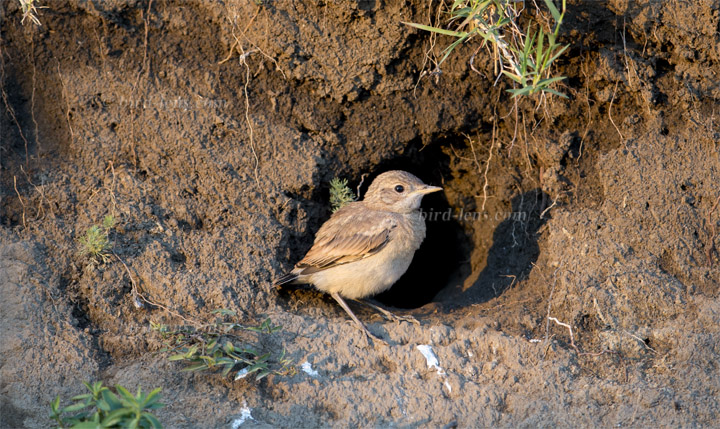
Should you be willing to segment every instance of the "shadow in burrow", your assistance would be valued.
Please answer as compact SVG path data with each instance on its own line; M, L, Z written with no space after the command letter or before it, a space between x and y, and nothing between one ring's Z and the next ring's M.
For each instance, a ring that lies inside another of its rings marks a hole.
M486 251L475 252L470 261L470 266L437 294L434 300L447 311L493 300L507 292L509 288L528 278L534 264L537 260L540 252L538 241L540 228L546 223L548 217L539 217L547 206L547 196L538 189L525 192L512 198L509 212L490 214L490 219L480 220L491 223L490 228L483 228L483 231L492 231L492 238L479 236L480 243L474 243L474 247L481 250L482 246L489 246ZM481 242L492 243L488 245Z

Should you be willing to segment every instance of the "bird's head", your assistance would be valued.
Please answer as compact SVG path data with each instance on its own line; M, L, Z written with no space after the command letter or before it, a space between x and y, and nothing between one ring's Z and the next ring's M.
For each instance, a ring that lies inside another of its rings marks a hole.
M424 184L419 178L407 172L398 170L384 172L376 178L369 187L364 199L366 203L375 209L399 213L409 213L420 208L422 197L426 194L442 190L442 188Z

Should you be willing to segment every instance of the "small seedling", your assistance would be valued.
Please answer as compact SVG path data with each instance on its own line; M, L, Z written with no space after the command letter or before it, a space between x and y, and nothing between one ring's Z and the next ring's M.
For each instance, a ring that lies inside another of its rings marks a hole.
M103 220L102 225L94 225L89 228L84 235L79 239L80 247L78 251L81 255L89 257L93 263L98 263L101 261L105 263L109 262L109 248L110 250L109 233L115 225L115 218L111 215L107 215Z
M90 393L75 396L71 399L74 403L65 407L61 408L59 394L51 403L51 418L56 421L60 428L163 428L158 419L150 412L165 406L159 401L161 388L157 388L148 393L143 393L139 387L135 396L125 388L119 385L115 385L116 394L99 382L91 384L86 382L85 385Z
M330 202L333 213L349 203L355 201L356 197L352 190L348 186L348 181L345 179L340 179L336 177L330 181Z
M235 381L255 373L255 379L259 380L271 374L285 375L294 371L291 360L285 357L284 349L279 355L270 352L262 353L254 346L244 345L240 335L243 331L261 334L269 334L279 331L281 327L272 324L271 319L266 319L260 326L246 326L235 323L219 320L212 324L205 325L200 328L187 327L172 329L163 324L158 324L151 322L151 329L161 334L165 341L166 348L160 351L176 353L167 358L172 361L181 361L187 364L183 371L212 371L221 370L223 377L233 373ZM235 316L235 312L224 309L213 311L222 317L229 316Z

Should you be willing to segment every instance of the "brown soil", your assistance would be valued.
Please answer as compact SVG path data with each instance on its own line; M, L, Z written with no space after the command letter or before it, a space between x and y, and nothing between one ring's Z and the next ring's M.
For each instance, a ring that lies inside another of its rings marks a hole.
M21 24L18 2L5 1L0 9L0 78L3 100L0 134L0 427L48 427L49 402L57 395L68 398L83 391L82 380L162 389L166 407L156 413L167 427L229 427L249 408L248 427L377 426L712 426L720 412L720 318L718 250L720 159L718 149L719 1L570 1L561 40L571 46L558 65L569 99L510 100L503 78L494 86L493 66L483 49L477 53L474 73L467 62L479 45L461 46L442 67L442 74L422 77L428 51L440 54L448 39L431 46L429 35L403 26L400 21L428 22L436 7L395 0L329 2L169 1L44 1L40 28ZM457 215L428 220L428 237L405 278L377 300L419 320L421 325L391 322L358 306L358 315L390 345L369 344L336 303L308 289L277 295L270 280L289 269L311 245L313 233L328 216L328 181L336 176L349 178L353 187L393 167L408 170L446 191L425 199L425 211ZM232 381L217 374L181 372L182 364L168 361L150 321L182 326L183 319L206 320L219 308L235 309L242 324L255 324L269 317L283 330L254 337L263 351L287 351L298 372ZM110 212L119 220L110 237L116 258L94 266L77 253L79 237ZM417 345L431 345L443 370L430 369ZM132 280L146 298L163 306L133 305ZM312 375L299 368L306 361L318 374Z

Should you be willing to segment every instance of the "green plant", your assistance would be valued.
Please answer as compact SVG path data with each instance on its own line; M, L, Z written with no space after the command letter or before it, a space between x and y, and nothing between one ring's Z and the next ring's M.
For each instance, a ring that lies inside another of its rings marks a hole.
M99 382L91 384L86 382L85 385L90 393L78 395L71 399L75 403L60 409L60 398L59 394L51 403L51 418L56 421L60 428L154 428L161 428L162 426L158 420L150 411L155 410L165 405L159 402L161 389L157 388L146 394L139 388L135 396L119 384L115 386L116 394Z
M108 252L110 248L109 237L109 233L115 225L115 218L111 215L106 215L103 220L102 225L92 225L79 240L80 248L78 251L81 255L89 257L93 263L98 263L101 261L105 263L109 262L109 256Z
M271 374L286 374L294 371L291 361L285 357L284 349L279 355L268 352L262 353L256 348L243 344L243 339L239 336L244 332L252 332L260 334L269 334L279 331L282 327L273 325L270 319L266 319L260 326L245 326L232 322L228 322L218 319L215 323L204 325L199 328L187 327L172 329L163 324L158 324L151 322L151 329L161 334L164 338L166 347L160 351L176 353L168 357L170 361L184 361L187 365L182 371L221 370L222 375L226 376L235 370L234 380L255 374L255 379L259 380ZM223 309L214 312L222 317L235 316L235 312Z
M447 29L415 23L404 23L409 26L439 34L458 38L445 49L443 57L438 61L438 65L442 63L458 45L479 36L483 39L483 46L491 45L497 66L495 71L508 77L518 84L519 88L508 89L514 96L541 93L549 93L567 98L567 96L550 88L552 84L566 78L561 76L551 77L551 64L569 47L557 44L557 36L566 11L566 0L562 0L561 11L556 7L552 0L543 0L554 20L554 25L550 31L545 31L539 21L529 23L526 31L519 30L518 21L526 3L518 0L454 0L449 12L450 18L448 23L455 29Z
M336 177L330 181L330 202L333 213L349 203L356 200L356 197L352 190L347 186L349 182L345 179L340 179Z

